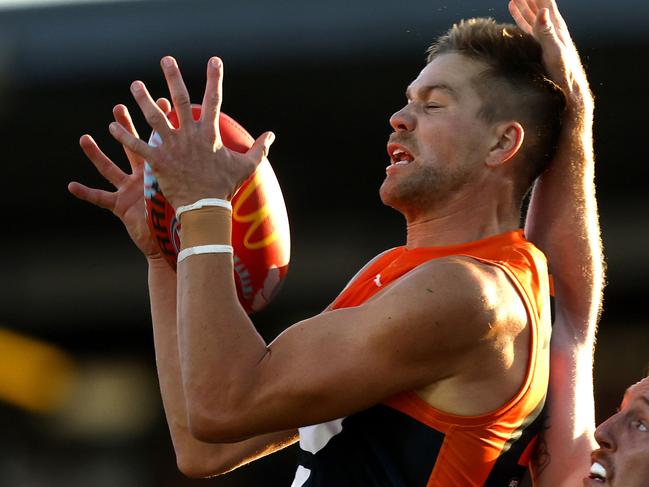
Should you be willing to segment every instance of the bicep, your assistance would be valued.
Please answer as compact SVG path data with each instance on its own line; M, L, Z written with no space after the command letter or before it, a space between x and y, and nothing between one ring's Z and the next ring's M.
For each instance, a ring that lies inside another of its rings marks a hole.
M237 425L249 434L262 430L280 429L318 423L347 415L378 403L396 393L421 387L453 374L460 360L480 341L479 336L485 330L470 326L475 322L483 324L485 329L489 322L472 307L470 282L441 272L432 278L425 274L394 286L362 306L331 311L292 326L271 343L266 354L257 366L246 388L249 394ZM465 333L456 333L458 324L462 324ZM480 296L476 293L475 302L481 304Z

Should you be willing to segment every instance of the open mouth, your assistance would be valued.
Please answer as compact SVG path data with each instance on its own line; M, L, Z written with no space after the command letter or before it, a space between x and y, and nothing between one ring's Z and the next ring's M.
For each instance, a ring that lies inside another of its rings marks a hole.
M398 144L389 144L387 148L391 161L391 165L406 165L414 160L414 156L404 147Z
M607 479L607 472L604 466L597 462L594 462L591 466L589 478L599 483L605 483Z

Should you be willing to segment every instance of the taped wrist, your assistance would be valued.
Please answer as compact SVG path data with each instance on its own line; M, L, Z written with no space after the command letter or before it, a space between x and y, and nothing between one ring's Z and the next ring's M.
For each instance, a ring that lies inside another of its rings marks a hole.
M188 210L181 213L180 218L181 229L180 236L181 250L178 256L178 262L191 255L206 253L233 253L231 241L232 214L230 209L220 206L204 206L200 208Z

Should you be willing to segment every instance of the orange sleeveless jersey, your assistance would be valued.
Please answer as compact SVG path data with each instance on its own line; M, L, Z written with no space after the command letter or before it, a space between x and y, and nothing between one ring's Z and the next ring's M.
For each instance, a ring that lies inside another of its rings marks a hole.
M520 467L527 467L542 420L542 414L549 380L550 293L546 259L538 249L524 238L522 229L474 242L454 246L408 249L401 247L390 250L368 266L341 294L332 305L334 309L360 305L379 291L421 264L434 259L453 255L466 256L497 267L507 274L525 305L530 329L529 358L526 378L518 393L502 407L488 414L472 417L453 415L434 409L413 391L400 394L388 399L384 404L443 434L443 440L426 486L468 486L501 485L505 487L516 487L520 479ZM533 423L537 424L535 428L527 428ZM519 473L511 473L517 466Z

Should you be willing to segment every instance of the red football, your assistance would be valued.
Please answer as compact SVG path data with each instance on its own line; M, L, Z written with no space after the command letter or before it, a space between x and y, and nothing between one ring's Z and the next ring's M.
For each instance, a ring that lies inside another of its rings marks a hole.
M248 313L259 311L274 297L287 272L290 256L290 236L287 212L280 186L269 162L266 158L232 198L232 244L234 251L235 282L240 302ZM174 208L169 204L160 190L157 181L149 164L145 162L144 173L144 191L147 222L152 235L169 264L175 271L180 244L180 226L176 219ZM246 152L255 141L248 132L229 116L221 113L219 121L220 132L224 145L233 151ZM162 141L155 130L148 141L153 145L159 145ZM174 127L178 127L178 118L172 110L167 116ZM200 106L193 106L193 116L197 121L200 116Z

